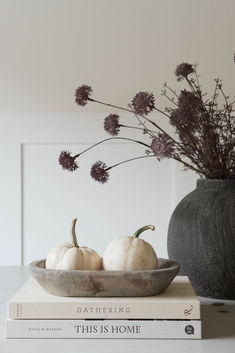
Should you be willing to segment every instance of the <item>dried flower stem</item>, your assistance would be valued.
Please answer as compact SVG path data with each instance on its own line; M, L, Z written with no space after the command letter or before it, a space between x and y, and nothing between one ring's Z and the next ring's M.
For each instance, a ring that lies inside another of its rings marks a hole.
M179 143L170 135L163 130L158 124L146 117L142 116L141 117L145 119L163 133L167 135L175 144L179 146L179 148L185 152L185 150L180 143ZM136 115L135 112L133 110L121 107L111 104L100 101L90 98L87 99L90 100L90 101L104 105L110 107L117 109L123 110L129 112L134 113L136 117ZM76 156L76 157L94 147L99 145L99 144L114 138L109 138L111 139L106 139L102 141L101 141L85 150ZM155 107L154 108L155 110L161 113L166 116L166 117L171 118L169 115L159 109ZM138 143L142 144L150 148L150 146L142 142L129 139L129 140L134 141ZM177 160L180 162L184 164L185 166L185 163L181 160ZM116 137L116 139L126 139L124 138ZM193 161L189 155L188 157L195 163L195 161Z
M111 104L100 101L90 98L88 98L88 100L110 107L117 109L123 110L129 112L134 113L135 117L136 116L135 112L133 110L126 108L125 108ZM144 116L140 116L145 119L159 130L164 133L166 133L174 142L180 146L180 144L172 137L168 134L157 124L155 122ZM166 116L169 117L169 115L156 108L154 109L160 112Z
M121 127L134 129L143 131L143 132L147 129L145 128L138 127L132 126L131 126L120 124L119 126ZM149 131L153 133L157 133L157 131L149 130Z
M93 148L97 146L98 146L98 145L111 140L125 140L137 143L149 148L150 148L150 145L147 144L141 141L136 140L128 138L122 137L111 137L113 138L108 138L98 142L89 147L73 157L76 158Z
M153 154L149 154L148 156L144 156L136 157L120 162L113 165L107 168L106 167L106 171L110 170L110 169L118 166L125 163L139 159L141 159L151 157L157 157ZM182 161L179 157L175 156L172 158L179 162L183 163L185 167L189 168L200 174L202 174L204 173L200 170L196 168L195 168L191 165L184 161Z
M155 98L153 92L141 91L136 94L128 107L126 108L96 100L91 98L92 90L90 86L84 85L78 88L75 93L77 104L83 106L89 101L93 102L134 114L139 127L119 124L119 115L111 114L104 120L104 129L113 136L118 135L121 127L131 128L141 131L151 139L150 146L146 143L132 139L119 137L108 138L95 144L73 157L69 151L62 151L58 161L63 168L72 171L78 168L75 158L103 142L116 139L132 141L148 148L146 155L118 163L108 169L138 158L156 157L159 161L163 158L171 158L181 163L187 168L195 171L201 176L211 179L235 179L235 123L234 108L235 100L231 101L222 89L222 82L219 78L215 79L214 95L210 98L204 98L205 94L200 85L196 66L185 62L176 67L175 73L178 81L185 81L187 88L178 93L165 83L162 93L171 103L171 107L166 107L163 111L155 106ZM168 118L175 129L176 137L167 133L158 124L158 120L149 118L149 114L155 111ZM91 174L94 179L103 183L108 180L107 166L103 162L99 161L92 166ZM223 96L224 104L219 108L218 96ZM149 155L152 151L153 155Z
M157 108L153 108L159 112L163 113L166 116L171 120L174 121L177 126L178 127L183 131L185 132L188 137L189 137L195 148L197 151L197 146L190 133L188 133L188 131L183 127L182 126L182 125L178 123L176 119L175 119L171 116L165 113L164 113L158 109ZM182 148L182 146L175 140L169 135L168 136L172 138L175 143ZM162 132L164 132L163 129ZM185 152L185 149L184 150Z
M197 91L199 92L200 96L201 100L202 98L202 92L201 87L199 81L199 76L197 72L197 64L195 64L194 67L194 71L197 83Z
M152 130L151 130L147 128L146 128L145 124L135 112L134 115L138 121L139 123L139 125L143 126L143 129L147 129L147 134L152 138L154 138L156 136ZM145 118L143 117L142 117L143 119Z
M110 107L132 113L135 115L136 115L134 111L130 109L122 107L107 103L90 98L88 98L88 100ZM156 127L161 131L165 133L165 131L160 128L157 124L148 118L144 116L140 116L145 119ZM153 108L157 111L161 113L169 118L170 118L170 116L164 112L156 108Z
M170 92L173 92L171 93L175 95L178 100L179 98L179 97L175 91L169 86L168 86L166 82L165 82L163 86L167 88Z
M176 106L178 107L178 105L174 100L174 99L169 96L168 95L166 92L166 90L164 90L162 94L164 96L172 103Z
M184 164L184 166L195 171L195 172L200 174L201 175L205 174L204 171L201 170L196 168L193 166L184 161L177 156L173 156L172 158L177 161L183 164Z
M104 105L108 107L112 107L113 108L118 109L129 112L134 113L134 111L126 108L121 107L111 104L100 101L90 98L88 98L89 101L97 103Z
M225 101L225 107L228 108L229 106L228 100L227 97L224 92L222 88L222 86L219 86L218 88L221 92Z
M115 164L107 168L106 167L106 171L110 170L110 169L118 166L128 162L136 160L145 158L154 157L156 158L155 155L152 155L148 154L150 155L145 156L147 155L143 156L136 157L120 162Z

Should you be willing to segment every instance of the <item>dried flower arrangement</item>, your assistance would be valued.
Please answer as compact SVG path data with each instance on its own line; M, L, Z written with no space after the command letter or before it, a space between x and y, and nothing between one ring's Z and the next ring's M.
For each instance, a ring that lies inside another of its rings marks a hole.
M74 171L78 168L76 159L87 151L104 142L115 139L131 141L145 147L144 155L117 163L108 167L104 162L98 161L92 165L90 175L98 182L105 183L109 178L109 171L113 168L124 163L137 159L154 157L160 160L164 158L171 158L183 164L185 169L192 169L202 177L210 179L235 179L235 130L234 101L230 101L224 92L220 78L215 79L215 88L212 98L208 99L200 86L197 65L183 63L177 66L175 73L178 81L185 81L188 89L181 90L179 94L164 82L162 93L170 102L171 106L162 111L156 107L154 94L149 92L141 92L137 93L127 108L115 106L92 98L93 89L85 84L76 89L75 100L78 105L84 106L90 101L133 114L136 119L137 126L128 126L121 123L119 114L109 114L104 121L104 129L113 137L100 141L87 149L73 156L69 151L62 151L59 157L59 163L65 170ZM154 111L161 113L164 117L169 119L170 124L176 129L173 137L163 130L157 122L150 119L149 114ZM130 128L137 129L150 140L146 142L124 137L117 137L121 128ZM221 107L218 101L221 95L224 101Z

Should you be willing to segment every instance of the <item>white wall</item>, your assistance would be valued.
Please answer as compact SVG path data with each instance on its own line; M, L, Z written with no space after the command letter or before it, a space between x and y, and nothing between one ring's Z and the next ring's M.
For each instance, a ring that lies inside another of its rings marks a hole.
M107 145L81 159L81 167L78 173L70 175L59 169L57 162L58 152L63 148L76 150L105 136L102 126L104 116L111 110L91 103L83 109L74 103L74 90L79 84L87 83L93 87L96 98L125 106L139 90L149 90L156 93L158 106L163 108L167 103L160 94L162 82L166 81L179 90L181 85L175 81L174 72L176 65L184 61L200 63L201 82L210 95L213 91L213 79L218 76L223 77L226 93L233 95L235 66L233 62L235 24L234 20L235 0L98 0L0 0L0 143L1 147L0 162L0 238L3 245L0 249L0 265L27 263L36 258L45 256L51 245L66 239L71 217L77 216L81 220L79 225L81 241L102 251L112 232L112 236L131 232L144 223L155 223L159 231L155 235L148 233L144 235L156 248L160 256L167 256L166 245L166 233L170 215L176 203L195 186L196 175L189 172L180 173L181 167L168 160L155 164L149 161L140 161L113 171L109 184L101 186L89 178L90 163L98 158L108 162L120 160L127 155L136 155L140 150L129 144L112 145L112 149ZM170 132L170 127L161 117L155 116L158 121ZM108 212L108 223L103 221Z
M27 264L36 259L46 257L51 247L58 243L70 241L70 230L71 222L74 217L78 217L78 243L96 249L101 255L105 247L114 237L121 235L132 235L136 229L146 224L155 224L156 232L147 232L142 236L154 246L159 256L167 257L166 242L166 236L168 223L174 204L174 163L170 160L159 162L155 159L136 161L111 170L109 183L102 185L94 181L89 175L91 164L100 159L104 161L108 166L125 159L143 155L143 148L132 143L112 142L99 147L80 157L78 162L80 167L76 172L72 173L62 170L58 163L58 157L61 150L69 149L74 155L100 139L107 137L103 129L103 114L98 114L8 114L0 116L3 127L0 136L0 149L6 153L0 154L0 164L5 166L0 175L0 214L1 240L4 246L0 247L0 264L7 265ZM130 124L134 117L124 116L126 122ZM137 138L139 132L134 132L131 137Z
M127 104L138 90L147 89L157 92L159 105L163 107L167 101L160 96L161 84L166 81L176 87L180 86L175 81L174 72L176 65L184 61L200 64L201 79L209 93L213 92L213 79L218 76L223 77L228 93L234 95L234 84L231 78L235 69L233 62L235 24L234 20L235 0L85 0L0 0L0 21L1 25L0 38L0 112L33 113L64 113L80 111L73 101L74 88L82 83L90 84L94 89L97 97L121 104ZM85 111L97 112L98 106L91 104Z

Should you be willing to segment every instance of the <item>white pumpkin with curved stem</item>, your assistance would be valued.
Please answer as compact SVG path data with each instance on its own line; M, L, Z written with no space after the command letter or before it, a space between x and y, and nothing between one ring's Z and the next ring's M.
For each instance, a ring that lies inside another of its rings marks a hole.
M144 231L148 229L154 230L156 228L152 225L148 225L139 229L135 232L133 236L122 236L115 239L109 244L105 250L103 258L103 268L106 270L152 270L157 269L158 264L158 260L155 251L151 245L147 242L142 239L138 238L140 234Z
M66 243L60 244L52 248L47 257L46 262L46 269L69 270L100 270L102 266L102 260L95 250L93 250L87 247L79 247L77 241L75 230L76 223L77 219L74 219L72 223L71 238L72 236L72 244Z

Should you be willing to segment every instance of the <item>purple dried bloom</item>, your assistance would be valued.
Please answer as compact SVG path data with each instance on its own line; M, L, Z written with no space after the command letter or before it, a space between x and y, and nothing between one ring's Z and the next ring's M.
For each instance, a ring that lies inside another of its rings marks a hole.
M194 93L185 90L180 93L178 101L178 108L173 110L170 115L171 115L170 123L178 128L179 130L180 126L187 127L191 129L191 132L195 129L199 119L203 111L203 107L202 102L199 97L197 97Z
M91 87L86 85L81 85L83 86L78 87L75 92L75 100L78 105L85 106L87 103L88 99L89 99L92 92L92 88Z
M59 163L62 167L64 169L68 170L72 172L79 168L76 162L75 161L75 157L72 157L70 152L68 151L62 151L60 154L59 159Z
M146 115L150 113L154 108L155 106L155 98L153 94L154 93L146 92L138 92L132 100L132 106L135 113L139 115Z
M118 135L119 131L120 131L119 116L118 114L111 114L107 116L104 121L104 128L109 134L113 136Z
M179 81L183 79L183 78L187 78L187 76L195 71L192 65L187 63L181 63L183 64L179 64L176 68L175 73L178 78Z
M179 96L178 103L179 108L184 111L198 111L196 112L202 111L202 102L199 97L197 97L194 93L189 91L183 90L180 94Z
M105 164L105 163L101 161L97 161L92 165L90 173L91 177L97 181L103 183L107 182L109 178L108 168Z
M159 161L164 158L171 158L174 151L174 144L170 137L165 133L159 133L158 136L153 139L151 144L151 148L153 152L156 156Z
M189 120L189 116L183 111L179 109L174 109L176 110L172 111L170 116L171 116L170 122L172 125L177 127L179 125L188 125Z
M180 133L188 135L187 130L190 134L194 134L197 128L198 123L198 119L199 117L197 113L188 111L189 112L180 109L176 109L171 113L170 124L176 127L177 134L180 135Z
M192 141L188 135L188 134L183 131L178 130L178 135L179 139L182 143L185 151L188 155L193 156L195 153L195 149L193 145L192 146ZM198 142L198 138L194 135L193 134L193 139L195 144L199 143Z

